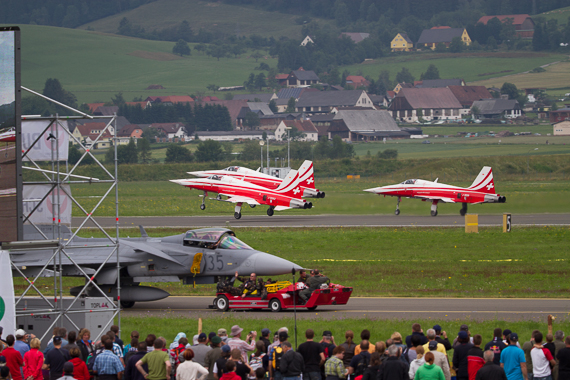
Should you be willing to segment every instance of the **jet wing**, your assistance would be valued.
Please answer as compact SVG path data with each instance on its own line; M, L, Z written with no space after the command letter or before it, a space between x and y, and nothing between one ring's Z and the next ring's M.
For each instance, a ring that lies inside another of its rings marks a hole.
M276 206L275 209L277 211L281 211L289 209L291 209L291 207L283 206Z
M179 261L173 258L160 250L150 246L149 244L139 242L135 242L121 239L119 239L120 244L123 244L132 248L138 251L144 252L156 257L173 262L179 265L183 265Z
M447 197L428 196L421 196L417 195L414 197L433 201L436 200L441 201L445 203L456 203L454 199Z
M237 196L233 195L235 196L229 196L229 198L221 201L236 203L246 203L250 205L259 205L261 204L252 198L247 197L243 196Z

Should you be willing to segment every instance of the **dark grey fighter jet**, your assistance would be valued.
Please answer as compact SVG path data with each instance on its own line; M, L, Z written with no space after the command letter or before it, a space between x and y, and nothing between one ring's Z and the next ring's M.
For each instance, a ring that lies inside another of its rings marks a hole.
M298 271L301 267L287 260L254 249L237 238L232 230L221 228L210 228L190 230L183 234L159 238L149 237L141 226L141 238L119 238L120 294L122 307L132 307L135 302L151 301L165 298L170 295L166 291L152 287L140 286L140 282L177 282L181 280L186 284L212 284L218 282L221 277L232 276L237 271L239 275L248 275L253 272L261 276L269 276L290 273L293 267ZM105 238L84 238L76 237L70 242L71 232L66 228L62 235L67 245L65 252L90 276L95 275L95 282L108 296L117 298L117 260L115 255L96 273L101 265L111 253L115 246L104 246L110 242ZM36 277L53 254L53 250L38 250L25 252L13 250L10 258L26 277ZM69 259L62 255L63 276L78 277L85 277ZM42 240L41 235L27 225L25 231L25 240ZM86 291L88 296L100 296L101 292L92 287ZM49 238L52 226L42 226L42 230ZM48 266L49 272L44 271L43 276L54 274L51 262ZM77 295L82 287L71 289L71 294ZM13 270L14 277L20 275L17 271Z

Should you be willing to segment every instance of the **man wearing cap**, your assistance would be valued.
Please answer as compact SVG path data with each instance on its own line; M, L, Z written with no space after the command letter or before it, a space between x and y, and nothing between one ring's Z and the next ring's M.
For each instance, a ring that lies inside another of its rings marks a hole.
M504 369L494 363L494 352L490 350L484 351L484 357L485 363L477 372L475 379L478 380L507 380Z
M204 361L204 366L209 372L208 376L208 380L215 380L213 369L216 362L221 356L222 352L221 347L221 339L219 336L215 336L211 339L211 343L210 345L211 349L206 354Z
M220 358L217 359L215 363L212 371L215 379L220 379L224 373L226 364L231 354L231 350L230 346L226 344L221 347L221 354Z
M226 344L228 339L229 339L227 334L227 330L223 328L219 328L221 329L218 329L218 334L217 334L221 339L224 344Z
M276 342L271 345L270 346L268 358L269 360L269 374L270 380L282 380L283 376L280 367L280 363L285 351L283 349L282 344L287 341L288 337L288 333L285 331L280 331L278 335L279 342Z
M74 380L73 374L74 370L74 366L73 363L69 362L66 362L63 366L63 376L58 379L59 380Z
M62 376L64 363L72 359L71 358L67 350L62 349L62 338L58 336L55 336L52 341L53 343L53 348L47 352L44 356L44 364L42 369L49 369L50 374L49 375L50 380L56 380Z
M124 367L119 358L114 352L113 341L107 338L104 343L104 351L97 355L93 367L93 371L98 380L119 380L123 377ZM161 343L163 342L157 339L156 342L160 341ZM143 357L144 359L148 354ZM138 367L138 361L137 363L137 369Z
M505 329L504 331L503 329L503 343L505 343L505 345L509 345L509 335L513 332L509 329ZM517 343L517 347L521 348L521 347L518 341Z
M436 325L432 326L436 333L436 341L439 343L443 344L446 350L447 351L452 349L452 346L449 340L445 331L442 331L442 327L440 325L436 324Z
M13 380L22 380L22 374L21 369L24 363L23 358L18 351L14 349L15 337L12 335L8 335L6 339L6 343L8 347L3 350L1 355L5 357L6 363L6 367L8 367Z
M509 345L503 349L500 355L500 365L505 371L508 380L528 380L526 361L524 351L520 348L517 345L519 338L517 333L511 332L509 335Z
M227 343L231 349L239 349L242 353L243 361L246 365L248 362L247 352L255 350L255 339L258 333L255 331L247 335L246 341L241 339L241 334L244 328L240 328L237 324L231 327L231 334L232 338L227 341Z
M25 353L29 351L31 349L30 348L27 342L28 336L24 330L20 329L18 329L15 334L16 341L14 344L14 349L16 349L21 354L22 358L24 357Z
M469 338L470 343L473 343L473 337L472 339L468 326L469 325L463 324L460 327L460 332L462 331L466 332ZM453 344L454 349L455 347L455 346L459 344L459 336L458 336L454 339Z
M334 342L334 337L332 336L332 332L328 330L323 331L323 335L320 343L323 348L323 352L325 357L325 360L333 356L333 352L336 347L336 345Z
M454 351L452 363L454 368L456 372L456 376L457 380L469 380L468 367L468 352L474 345L470 342L468 333L465 331L460 331L458 334L457 343L454 347Z
M205 367L205 360L206 354L212 349L207 344L207 337L205 333L200 333L198 337L198 343L191 347L194 353L193 361Z
M267 354L268 353L268 349L271 344L271 342L269 339L271 332L268 328L263 328L261 331L261 336L260 340L263 341L265 347L265 351L263 351Z

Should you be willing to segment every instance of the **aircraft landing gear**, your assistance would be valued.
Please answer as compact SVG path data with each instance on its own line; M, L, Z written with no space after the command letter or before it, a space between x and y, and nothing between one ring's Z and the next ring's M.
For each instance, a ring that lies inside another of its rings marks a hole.
M269 206L269 208L267 210L267 215L269 216L273 216L274 214L274 206Z
M235 219L240 219L241 217L241 212L242 202L238 202L235 207L235 211L234 215Z
M462 207L460 211L460 215L464 217L467 212L468 204L466 203L462 203Z
M200 205L200 209L203 210L205 210L206 209L205 200L208 194L205 190L204 193L202 197L202 204Z
M401 200L401 199L399 196L397 199L397 206L395 211L395 215L399 215L400 213L399 205Z
M251 207L249 208L254 208L257 206L255 204L251 205L252 204L248 205Z
M437 207L438 201L436 200L432 202L431 211L431 216L434 217L438 215Z

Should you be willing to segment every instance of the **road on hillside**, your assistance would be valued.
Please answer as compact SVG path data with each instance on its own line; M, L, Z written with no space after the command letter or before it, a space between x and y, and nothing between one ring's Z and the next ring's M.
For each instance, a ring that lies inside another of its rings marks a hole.
M299 309L296 316L301 319L314 318L316 314L320 319L349 318L368 317L382 319L396 319L471 320L505 320L509 321L530 320L546 322L547 317L550 313L557 318L557 322L570 319L570 301L566 299L476 299L454 298L392 298L374 297L366 298L352 297L347 305L341 306L319 306L316 311L311 311ZM197 318L221 314L217 310L207 308L214 301L213 297L170 297L163 300L135 304L133 308L123 310L122 316L168 316ZM287 310L277 313L255 310L257 311L230 311L225 314L245 317L250 316L254 318L293 318L294 314L293 310Z
M158 227L177 228L190 228L216 226L247 227L319 227L350 226L359 227L363 226L376 227L463 227L465 222L464 216L456 215L442 215L435 217L428 216L384 215L304 215L294 216L290 215L260 216L251 216L245 215L239 220L234 219L232 214L225 216L190 216L120 217L119 224L120 228L135 227L139 225L150 228ZM519 226L570 225L570 214L540 214L512 215L513 228ZM502 226L503 220L503 215L479 215L479 226ZM97 222L103 227L115 227L115 217L96 217ZM72 225L77 226L81 223L82 218L73 218ZM96 227L92 222L87 222L85 227Z

